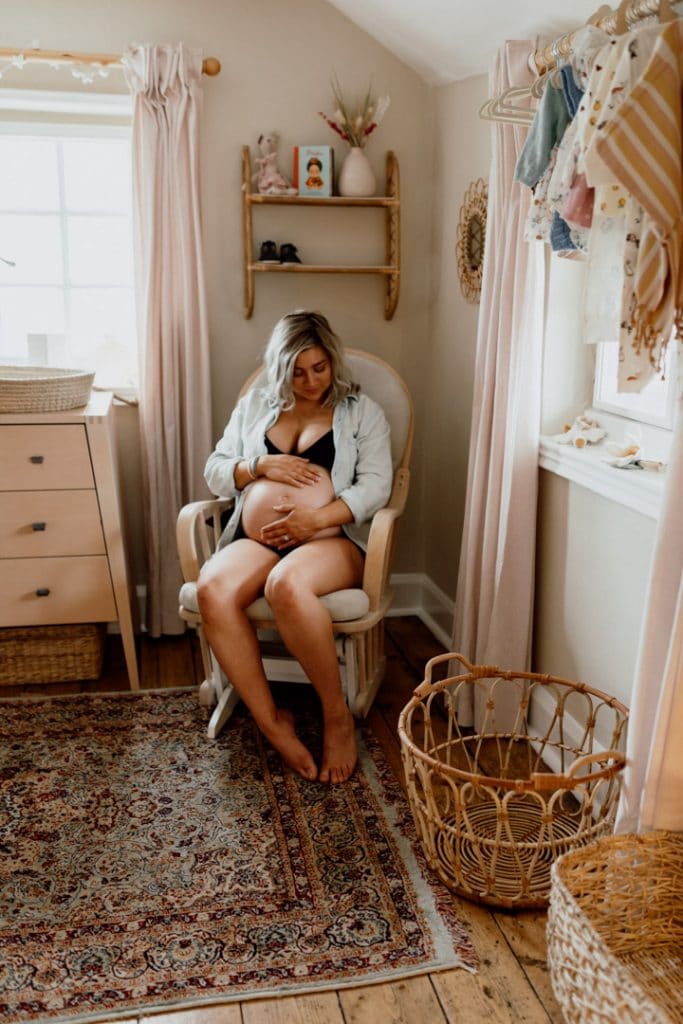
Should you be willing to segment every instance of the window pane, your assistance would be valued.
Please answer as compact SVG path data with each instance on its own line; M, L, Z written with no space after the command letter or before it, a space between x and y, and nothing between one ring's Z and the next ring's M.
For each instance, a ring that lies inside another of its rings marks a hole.
M116 288L106 289L79 289L69 290L71 329L68 345L70 351L80 366L90 367L97 370L97 383L103 386L137 386L137 346L133 290Z
M0 210L57 210L59 206L59 195L57 161L57 144L55 140L12 135L0 138ZM7 245L3 239L3 249Z
M0 262L0 361L95 369L97 384L113 387L137 387L137 342L134 305L131 205L130 137L103 133L99 125L90 136L84 124L80 135L60 134L57 126L50 136L3 134L0 124L0 257L16 262L13 267ZM38 335L28 345L27 334Z
M29 363L29 355L26 335L30 333L39 333L52 334L64 332L65 328L63 291L57 288L0 288L0 360Z
M56 215L47 214L34 216L0 215L0 238L2 242L2 257L15 261L15 267L9 267L0 263L0 284L18 285L23 284L44 285L62 283L62 256L60 218Z
M123 217L91 217L77 216L68 218L69 277L71 283L80 285L105 284L129 285L132 281L133 252L129 221Z
M598 346L598 371L596 375L596 390L594 398L595 405L631 418L664 426L671 426L675 345L673 341L669 344L665 360L663 377L656 376L649 380L640 393L621 393L617 391L619 346L615 343L603 343Z
M126 139L64 139L63 144L65 195L66 206L69 211L108 211L126 213L131 205L130 141Z

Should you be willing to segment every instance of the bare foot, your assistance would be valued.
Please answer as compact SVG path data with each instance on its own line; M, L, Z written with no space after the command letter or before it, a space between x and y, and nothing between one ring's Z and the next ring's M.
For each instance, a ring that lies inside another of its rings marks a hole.
M271 744L280 754L287 765L307 780L314 781L317 775L317 770L313 757L303 743L297 737L294 726L294 716L289 710L277 709L275 722L264 724L258 723L261 730Z
M346 781L352 775L357 759L357 753L354 718L345 703L340 713L325 717L322 763L319 778L321 782L340 783Z

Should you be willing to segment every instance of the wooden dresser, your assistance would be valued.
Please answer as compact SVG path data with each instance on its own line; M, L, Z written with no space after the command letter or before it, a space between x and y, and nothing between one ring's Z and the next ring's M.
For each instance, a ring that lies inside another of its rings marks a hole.
M93 622L117 622L121 633L130 685L134 690L139 687L135 640L136 611L124 544L114 442L112 394L105 392L93 392L88 406L59 413L0 414L0 626L20 626Z

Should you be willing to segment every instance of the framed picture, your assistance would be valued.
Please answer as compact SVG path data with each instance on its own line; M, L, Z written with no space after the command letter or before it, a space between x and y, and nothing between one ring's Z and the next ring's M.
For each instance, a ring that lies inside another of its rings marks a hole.
M333 195L334 157L334 149L330 146L295 146L294 151L294 161L293 182L300 196L322 196L327 197Z

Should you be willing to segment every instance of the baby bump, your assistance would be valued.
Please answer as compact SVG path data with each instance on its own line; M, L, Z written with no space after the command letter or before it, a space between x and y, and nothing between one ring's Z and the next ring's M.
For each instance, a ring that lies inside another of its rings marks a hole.
M260 478L246 488L242 510L242 527L247 537L256 540L261 540L260 530L265 526L282 517L283 513L274 511L274 505L289 504L315 509L323 507L336 498L329 473L318 467L321 475L317 483L296 487L264 478ZM341 531L340 527L331 527L316 532L315 538L338 535Z

